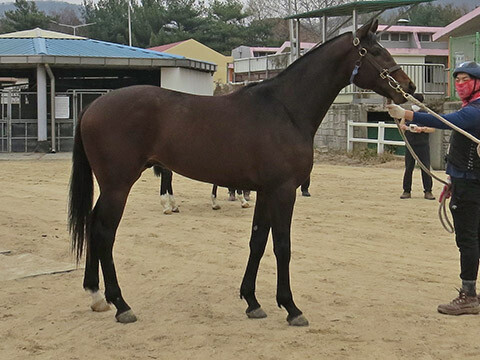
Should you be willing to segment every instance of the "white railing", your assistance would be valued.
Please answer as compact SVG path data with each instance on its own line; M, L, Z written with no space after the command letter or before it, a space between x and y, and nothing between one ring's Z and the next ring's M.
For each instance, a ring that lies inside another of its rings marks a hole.
M377 144L377 153L380 154L384 153L384 145L391 145L404 146L405 142L403 141L385 140L385 128L397 128L396 124L391 124L383 122L373 123L360 122L356 122L349 120L347 123L347 148L348 152L353 151L353 146L354 142L366 143L370 143ZM354 138L354 127L374 127L378 128L378 139L358 138Z
M238 74L243 73L249 73L262 72L266 73L266 78L268 78L269 71L282 70L286 68L289 64L290 53L283 53L281 54L277 54L258 57L238 59L234 60L234 73Z
M399 64L404 72L408 75L417 88L416 92L428 95L447 95L448 74L444 64ZM247 82L250 78L250 74L255 73L263 73L266 75L262 78L268 78L277 74L279 70L285 69L289 64L289 53L278 54L258 57L238 59L234 60L234 74L248 74ZM367 92L353 85L349 85L343 89L340 94L352 94L360 92Z
M444 64L399 64L404 72L405 72L416 86L416 92L428 95L447 95L448 74ZM360 92L371 92L369 91L360 89L354 85L349 85L343 89L342 88L341 94L352 94Z

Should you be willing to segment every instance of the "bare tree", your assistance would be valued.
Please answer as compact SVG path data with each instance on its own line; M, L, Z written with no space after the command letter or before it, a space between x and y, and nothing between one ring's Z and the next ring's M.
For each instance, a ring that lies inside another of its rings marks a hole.
M308 12L319 9L346 3L348 0L248 0L247 7L256 19L275 18L280 18L289 15L289 9L293 13L299 13Z
M347 0L248 0L247 4L247 8L254 18L260 20L271 18L284 18L290 14L294 14L308 12L328 7L339 5L348 2ZM307 18L302 20L302 24L312 30L319 34L321 33L320 18ZM338 19L329 20L329 28L334 28L341 21Z

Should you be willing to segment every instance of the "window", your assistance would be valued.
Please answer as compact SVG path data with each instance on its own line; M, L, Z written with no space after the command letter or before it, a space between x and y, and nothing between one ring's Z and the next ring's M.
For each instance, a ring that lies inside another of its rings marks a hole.
M408 42L409 40L409 34L407 33L392 33L388 34L382 34L381 36L381 40L387 40L399 42ZM384 38L384 35L386 35L388 36Z
M419 38L420 42L430 42L431 40L431 34L427 34L426 33L422 34L419 34Z
M390 34L388 33L381 33L380 38L380 40L387 41L391 40L390 39Z

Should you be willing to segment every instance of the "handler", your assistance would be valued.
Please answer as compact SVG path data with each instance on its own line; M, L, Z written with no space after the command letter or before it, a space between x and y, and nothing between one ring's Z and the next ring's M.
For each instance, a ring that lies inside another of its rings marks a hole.
M401 122L401 127L404 132L406 138L415 153L428 170L430 167L430 153L429 136L436 130L433 128L424 126L422 127L418 126L412 127L404 125L404 118ZM412 180L412 176L415 166L416 161L411 152L407 149L405 156L405 169L403 179L403 192L400 198L403 199L407 199L411 198ZM433 179L425 170L421 169L422 182L424 190L424 198L428 200L436 200L432 193ZM412 96L423 103L424 99L422 94L417 93ZM412 109L414 112L418 111L425 112L416 105L412 105Z
M451 191L450 211L453 217L456 236L456 243L460 252L460 264L462 285L458 296L449 303L439 305L437 309L440 313L452 315L471 314L476 314L480 312L480 307L476 291L476 283L479 267L480 247L480 158L477 153L477 144L458 132L453 131L451 136L449 152L447 158L447 167L446 172L451 178ZM454 71L455 87L457 92L462 101L462 109L453 113L442 115L448 121L478 138L480 137L480 65L474 62L461 63ZM392 103L386 106L391 117L400 119L404 118L412 123L442 129L450 129L447 125L428 113L412 112Z

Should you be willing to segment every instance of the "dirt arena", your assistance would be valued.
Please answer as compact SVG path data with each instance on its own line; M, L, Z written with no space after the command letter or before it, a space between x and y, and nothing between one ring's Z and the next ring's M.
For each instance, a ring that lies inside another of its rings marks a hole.
M399 200L403 170L400 160L385 164L366 166L317 162L312 173L311 198L297 197L292 232L291 282L296 303L311 323L309 327L297 328L287 326L285 310L277 308L275 299L276 273L271 240L261 264L257 285L258 298L269 317L259 320L248 319L245 314L246 303L239 298L239 288L248 255L248 244L253 208L241 209L238 201L228 202L225 188L219 189L220 211L210 209L210 186L178 176L173 179L181 213L163 216L158 196L159 182L151 170L145 172L133 188L118 232L115 253L117 271L125 298L137 315L138 322L126 325L116 323L113 310L103 313L90 312L90 297L82 290L83 269L0 281L0 359L102 359L128 360L137 359L262 359L478 359L480 355L478 335L480 316L447 317L436 312L437 303L451 301L458 285L458 253L452 236L441 227L437 215L438 202L423 200L419 170L415 170L413 199ZM4 156L0 162L0 253L0 266L7 263L21 272L23 255L69 266L73 265L66 222L70 158L64 154ZM441 186L435 183L434 194L438 197Z

